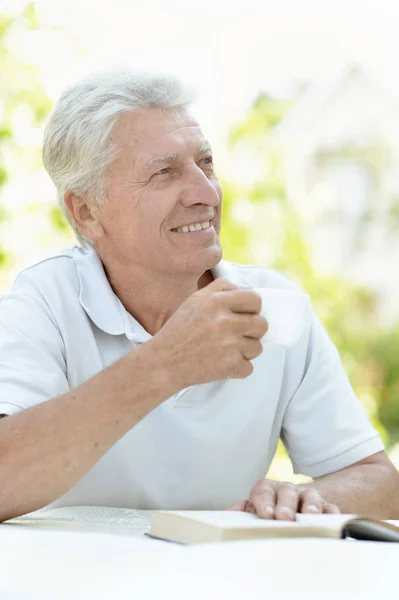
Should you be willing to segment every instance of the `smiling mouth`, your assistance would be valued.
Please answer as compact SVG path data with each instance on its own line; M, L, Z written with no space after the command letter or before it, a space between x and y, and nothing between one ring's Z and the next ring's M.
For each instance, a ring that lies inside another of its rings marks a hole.
M206 220L208 221L194 223L177 228L172 229L173 232L182 233L189 233L210 229L212 226L212 220Z

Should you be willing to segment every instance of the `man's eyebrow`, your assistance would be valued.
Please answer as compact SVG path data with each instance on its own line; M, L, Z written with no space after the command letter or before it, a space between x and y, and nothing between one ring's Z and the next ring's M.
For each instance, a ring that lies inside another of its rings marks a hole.
M154 157L149 160L146 166L146 170L149 170L154 164L161 163L168 163L176 160L180 157L179 156L178 154L170 154L158 157Z
M207 143L203 145L198 152L198 155L208 153L212 153L212 149L209 143Z
M181 156L177 154L167 154L167 155L156 157L151 158L148 162L146 166L146 171L150 170L153 165L156 164L169 163L178 160ZM212 152L210 144L206 143L198 150L197 155L201 155L208 152Z

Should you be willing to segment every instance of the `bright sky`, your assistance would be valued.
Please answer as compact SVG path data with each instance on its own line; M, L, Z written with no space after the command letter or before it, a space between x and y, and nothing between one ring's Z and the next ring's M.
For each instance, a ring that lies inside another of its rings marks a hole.
M42 65L47 90L55 99L64 86L88 70L119 62L173 71L194 82L200 93L197 115L206 121L214 132L222 132L239 116L261 88L284 94L297 82L308 79L315 80L331 76L348 63L360 64L399 96L399 77L397 63L399 52L399 2L395 0L262 0L215 0L208 2L184 0L39 0L36 4L44 23L60 25L72 34L80 53L71 53L71 47L54 34L30 42L24 50L25 58ZM21 0L0 0L0 6L24 4Z

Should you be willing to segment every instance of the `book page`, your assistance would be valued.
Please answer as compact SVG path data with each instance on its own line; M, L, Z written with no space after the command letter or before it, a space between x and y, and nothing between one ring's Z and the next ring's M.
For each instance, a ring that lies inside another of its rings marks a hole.
M32 525L40 527L46 527L61 528L79 530L89 529L93 530L108 531L114 533L127 533L142 536L149 531L152 519L153 511L147 510L137 510L121 508L90 506L73 506L51 509L42 509L8 521L6 523Z

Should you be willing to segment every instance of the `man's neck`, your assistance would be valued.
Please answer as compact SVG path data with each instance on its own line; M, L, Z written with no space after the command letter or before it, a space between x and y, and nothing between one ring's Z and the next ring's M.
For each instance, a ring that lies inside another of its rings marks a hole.
M190 274L185 277L171 277L160 275L149 277L147 273L132 271L112 265L108 265L103 261L107 277L114 291L126 309L144 328L150 335L155 335L186 299L198 290L212 282L214 278L212 273L209 269L200 275Z

